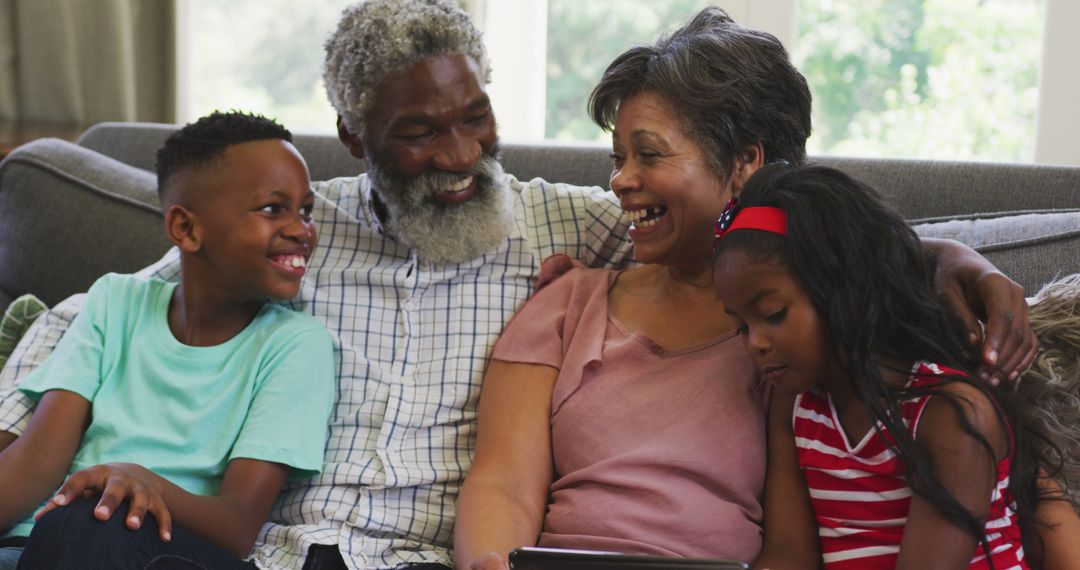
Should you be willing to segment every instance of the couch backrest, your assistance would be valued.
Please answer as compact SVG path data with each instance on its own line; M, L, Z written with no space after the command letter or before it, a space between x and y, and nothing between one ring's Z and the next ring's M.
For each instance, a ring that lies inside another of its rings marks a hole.
M154 154L175 125L104 123L88 129L77 145L55 139L42 139L16 149L0 165L0 310L17 295L33 292L52 306L70 294L85 291L97 276L109 271L133 272L157 260L167 248L155 191ZM916 231L925 236L954 238L974 246L1030 293L1054 277L1080 271L1080 168L1067 167L838 158L826 158L821 161L846 170L880 188L910 218L946 217L950 220L916 225ZM506 169L523 180L536 177L585 185L606 185L610 166L607 149L601 146L536 145L506 144L503 152ZM353 158L333 136L296 136L296 144L308 161L314 180L353 175L363 170L364 162Z
M171 124L106 122L91 126L76 140L77 144L105 155L126 164L151 172L155 171L156 153L166 138L179 127ZM312 180L326 180L337 177L352 176L365 170L364 161L352 157L336 137L325 135L294 135L294 142L305 158Z
M107 272L131 273L145 267L160 257L168 248L155 189L157 179L152 173L102 156L88 149L57 139L39 139L16 149L0 163L0 309L20 294L33 293L51 306L74 293L85 291L95 279Z
M836 157L816 157L815 161L839 168L870 184L886 195L905 216L912 219L1022 210L1036 210L1080 206L1080 168L1042 165ZM603 145L533 144L504 143L502 153L505 170L524 181L538 176L547 180L583 185L607 187L611 166L610 149ZM149 123L102 123L89 128L78 141L80 145L142 169L154 171L154 152L177 126ZM365 169L364 162L351 156L335 136L328 135L297 135L294 142L307 161L313 181L355 175Z

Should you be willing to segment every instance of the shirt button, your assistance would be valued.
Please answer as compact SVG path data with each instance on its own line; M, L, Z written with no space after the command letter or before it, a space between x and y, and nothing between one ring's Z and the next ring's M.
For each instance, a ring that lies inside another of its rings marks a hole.
M413 311L415 308L415 304L411 301L407 301L403 304L403 308L407 311Z

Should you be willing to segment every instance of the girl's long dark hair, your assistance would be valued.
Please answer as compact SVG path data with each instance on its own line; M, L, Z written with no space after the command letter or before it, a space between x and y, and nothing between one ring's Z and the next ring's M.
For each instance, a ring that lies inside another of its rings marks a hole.
M927 260L917 237L904 220L873 189L838 170L816 165L770 164L751 177L740 196L738 207L771 206L785 210L788 228L785 236L754 230L734 231L719 242L716 255L738 249L753 259L785 266L796 276L822 318L837 362L848 371L856 394L869 411L877 429L901 461L911 490L936 505L950 521L977 538L990 559L984 524L941 484L929 456L902 423L901 402L921 396L942 395L955 411L965 432L982 445L991 459L991 469L997 465L991 443L970 423L961 398L941 388L964 377L945 377L936 386L917 388L891 386L879 371L889 363L912 364L923 359L969 373L976 367L978 356L961 341L960 329L932 292ZM1036 536L1032 524L1039 494L1036 485L1040 466L1045 465L1039 446L1027 443L1033 437L1045 442L1045 437L1029 429L1021 407L1007 390L993 390L975 381L974 385L999 404L998 415L1006 434L1012 426L1012 467L1009 486L1026 544Z

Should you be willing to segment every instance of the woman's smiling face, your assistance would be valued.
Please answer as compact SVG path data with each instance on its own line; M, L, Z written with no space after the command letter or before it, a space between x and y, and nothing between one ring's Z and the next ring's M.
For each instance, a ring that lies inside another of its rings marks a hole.
M732 195L732 184L714 171L700 145L684 132L681 119L666 100L650 91L625 99L619 106L612 136L614 165L609 184L633 224L629 233L635 244L635 256L640 262L661 264L699 271L709 264L712 226Z

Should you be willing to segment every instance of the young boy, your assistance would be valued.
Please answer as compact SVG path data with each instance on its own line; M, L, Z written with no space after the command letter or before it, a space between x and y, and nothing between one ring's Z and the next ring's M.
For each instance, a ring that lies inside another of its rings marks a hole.
M252 567L243 561L287 478L309 477L321 471L328 422L335 395L332 339L319 320L266 301L295 297L317 239L311 215L314 200L306 166L283 126L259 116L233 112L208 115L173 134L158 152L158 182L167 235L181 252L180 284L126 275L106 274L91 287L83 311L52 356L19 387L39 402L26 431L0 455L0 529L9 530L8 537L28 536L21 567L121 567L121 560L50 560L52 541L82 539L110 524L125 524L133 537L169 556L212 568ZM34 519L26 518L56 490L55 494Z

